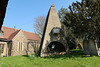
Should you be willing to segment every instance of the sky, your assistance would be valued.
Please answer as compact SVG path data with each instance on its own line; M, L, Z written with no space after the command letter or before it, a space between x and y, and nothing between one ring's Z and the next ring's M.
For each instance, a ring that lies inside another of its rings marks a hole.
M47 14L52 4L54 4L57 12L58 12L59 9L63 7L64 8L68 8L68 6L72 4L74 2L79 1L79 2L82 0L9 0L6 13L3 25L4 26L12 28L14 28L15 25L16 27L16 29L22 29L22 30L31 32L35 33L34 30L34 26L33 25L35 22L34 21L36 17L44 15L47 16Z

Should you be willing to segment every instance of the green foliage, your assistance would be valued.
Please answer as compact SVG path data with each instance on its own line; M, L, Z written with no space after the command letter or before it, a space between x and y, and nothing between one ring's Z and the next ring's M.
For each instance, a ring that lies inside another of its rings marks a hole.
M63 21L64 25L70 29L71 29L71 31L74 35L76 37L81 37L94 38L98 36L100 32L100 18L99 20L100 16L100 0L95 0L97 1L93 0L82 0L82 2L75 1L77 2L75 3L74 3L70 6L69 7L70 12L68 13L67 11L65 18L64 23Z
M64 17L68 11L67 9L62 7L58 12L58 15L60 19L60 22L63 22L64 21Z
M0 60L1 62L1 57L2 49L0 47Z
M76 45L77 45L74 38L71 36L67 36L66 38L68 46L69 46L69 49L76 49Z
M64 32L66 39L70 49L74 49L76 45L75 43L75 39L73 33L72 33L70 28L66 27L63 23L65 19L66 13L69 13L67 9L66 8L62 8L58 11L58 15L60 19L60 21L62 24L62 28Z
M0 50L0 56L2 52L2 51L1 47Z
M39 47L36 47L35 50L35 56L38 56L39 52Z
M1 66L2 67L99 67L100 65L100 59L99 61L100 57L98 56L94 56L90 57L89 55L84 55L83 50L77 50L79 49L75 50L71 50L71 53L68 55L56 55L42 58L38 57L31 57L27 55L18 56L4 57L2 58L0 62L2 63Z

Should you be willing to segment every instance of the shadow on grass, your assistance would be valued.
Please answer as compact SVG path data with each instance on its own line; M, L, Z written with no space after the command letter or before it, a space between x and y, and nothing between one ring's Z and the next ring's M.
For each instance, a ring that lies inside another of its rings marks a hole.
M29 57L29 55L23 55L21 56L28 57Z
M89 55L85 55L83 51L83 50L78 49L75 49L71 50L69 54L61 55L54 55L46 57L43 57L47 59L48 58L55 58L53 59L61 58L65 58L63 59L68 58L76 58L81 57L79 58L88 57L92 57Z
M48 59L53 58L51 59L63 58L63 59L68 58L79 58L92 57L89 55L85 55L83 51L83 50L78 49L75 49L71 50L69 54L61 55L53 55L45 57L42 58ZM34 55L31 56L27 55L21 55L30 59L35 58L40 58L40 57L34 54ZM98 57L99 57L99 56L98 55Z
M32 60L36 58L40 58L37 53L36 54L24 55L22 55L22 56L27 58L31 60Z

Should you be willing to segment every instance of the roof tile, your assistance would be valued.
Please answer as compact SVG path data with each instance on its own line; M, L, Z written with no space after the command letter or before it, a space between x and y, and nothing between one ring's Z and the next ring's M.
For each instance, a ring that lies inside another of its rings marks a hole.
M16 29L16 31L14 28L10 28L8 27L2 26L4 33L3 34L3 38L5 38L9 40L12 40L15 36L20 30ZM37 34L25 31L23 31L27 39L36 40L41 40L40 36Z

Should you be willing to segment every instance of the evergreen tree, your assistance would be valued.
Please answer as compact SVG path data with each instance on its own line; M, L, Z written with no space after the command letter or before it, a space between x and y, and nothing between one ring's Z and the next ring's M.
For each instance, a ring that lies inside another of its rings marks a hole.
M61 24L64 20L64 18L66 14L68 11L67 9L62 7L59 11L58 9L58 15L60 19Z
M64 31L65 37L69 46L69 49L73 49L76 48L75 40L73 34L70 29L63 24L66 14L67 12L68 14L68 12L67 8L63 8L63 7L58 11L58 15L60 19L61 25L62 23L62 28Z
M100 33L100 18L99 20L100 16L100 0L82 0L82 2L75 1L77 2L75 3L74 3L70 6L69 7L70 12L67 12L63 23L70 29L71 29L71 31L76 37L80 37L83 38L84 37L89 38L93 38L97 37Z

